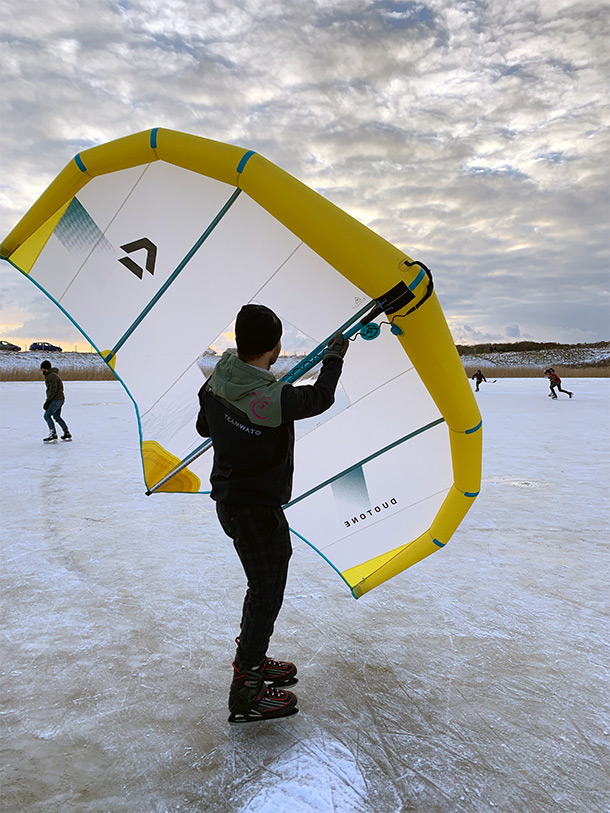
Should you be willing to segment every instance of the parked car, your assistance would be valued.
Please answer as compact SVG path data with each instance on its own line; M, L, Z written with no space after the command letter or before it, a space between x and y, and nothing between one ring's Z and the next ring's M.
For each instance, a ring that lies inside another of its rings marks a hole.
M4 340L0 340L0 350L13 351L20 351L21 347L14 344Z
M62 348L47 342L35 342L30 345L29 350L32 351L55 352L62 352Z

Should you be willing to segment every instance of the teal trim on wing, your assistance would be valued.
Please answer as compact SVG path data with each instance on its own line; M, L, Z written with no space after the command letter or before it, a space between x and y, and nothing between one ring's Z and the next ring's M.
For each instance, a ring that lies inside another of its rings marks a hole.
M86 167L80 156L80 154L77 154L74 158L74 160L78 167L81 172L86 173L87 171Z
M235 189L231 196L187 254L172 273L163 285L138 316L112 349L112 354L115 355L120 348L132 334L154 306L164 294L197 252L232 206L241 193L241 189Z
M375 300L371 300L362 308L345 322L330 336L329 336L279 380L292 383L302 376L306 372L322 360L329 343L337 332L344 333L348 328L352 328L343 335L346 340L359 331L362 326L359 321L361 317L368 313L375 304ZM357 324L353 327L355 321Z
M465 431L465 434L471 434L479 430L482 426L482 419L476 426L472 428Z
M150 135L150 145L152 149L156 150L157 146L157 137L159 128L158 127L152 129Z
M358 596L354 592L353 588L349 584L343 575L331 561L317 548L303 536L292 528L288 528L291 532L319 554L341 578L348 587L353 597L357 600Z
M437 538L433 539L433 543L438 547L441 548L445 546L447 544L440 542Z
M397 440L365 458L362 460L311 489L285 505L284 508L288 508L292 506L342 477L353 470L363 466L367 463L399 445L416 436L445 422L445 419L442 417L432 422Z
M464 496L470 498L475 498L479 495L480 491L476 491L478 492L464 492Z

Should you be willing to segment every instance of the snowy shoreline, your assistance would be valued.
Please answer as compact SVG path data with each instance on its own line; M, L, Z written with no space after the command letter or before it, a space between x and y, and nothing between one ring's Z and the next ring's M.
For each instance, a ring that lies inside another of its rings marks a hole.
M588 348L576 345L553 350L512 351L482 353L478 355L461 355L466 375L470 376L479 368L486 376L519 378L542 375L546 367L553 366L561 376L604 378L610 377L610 342L603 347ZM0 356L0 381L19 381L38 380L40 376L40 362L47 358L60 369L64 380L115 380L114 375L97 353L66 352L62 353L46 353L27 351L19 352L1 351ZM203 377L209 376L220 357L204 353L199 358L197 362ZM273 369L278 377L284 374L296 364L300 356L281 356Z

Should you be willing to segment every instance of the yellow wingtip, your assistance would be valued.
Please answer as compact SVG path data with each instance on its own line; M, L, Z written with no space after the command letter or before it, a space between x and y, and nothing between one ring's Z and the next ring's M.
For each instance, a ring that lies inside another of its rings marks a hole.
M150 489L183 462L172 454L154 440L142 441L141 448L146 486ZM199 491L201 483L199 478L185 467L157 491L170 492L190 492L195 493Z

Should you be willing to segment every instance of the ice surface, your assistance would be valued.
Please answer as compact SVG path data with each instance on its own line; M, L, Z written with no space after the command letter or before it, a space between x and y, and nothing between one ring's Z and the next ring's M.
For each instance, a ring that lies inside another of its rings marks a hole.
M351 812L436 811L601 811L607 809L609 723L607 627L610 452L610 380L588 378L565 381L576 397L550 401L545 379L506 379L483 385L477 396L484 419L485 448L483 493L448 546L356 602L319 556L296 539L287 594L269 654L298 662L300 714L287 720L236 727L227 725L226 697L244 582L233 548L219 530L207 497L191 495L144 495L133 406L117 382L67 382L64 415L76 440L44 447L43 382L0 383L1 506L3 547L1 680L3 745L0 777L3 813L167 813Z

